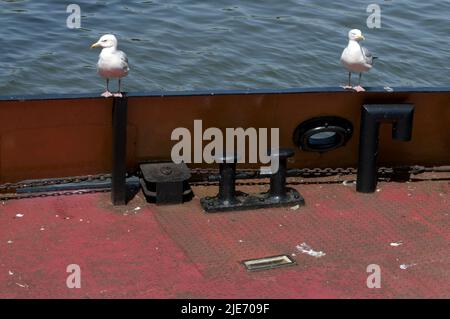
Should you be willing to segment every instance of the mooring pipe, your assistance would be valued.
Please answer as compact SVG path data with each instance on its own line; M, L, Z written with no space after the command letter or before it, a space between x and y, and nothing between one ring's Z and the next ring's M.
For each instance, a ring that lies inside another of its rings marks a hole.
M377 183L377 164L379 137L379 130L381 123L392 123L392 136L394 140L410 141L412 137L414 106L411 104L374 104L372 105L363 105L361 115L361 123L360 134L358 167L356 188L358 192L365 193L371 193L375 192Z
M278 161L278 170L271 175L270 180L270 188L269 192L270 196L275 198L282 199L286 197L286 181L287 163L287 159L295 154L293 150L288 148L279 148L281 149L270 150L271 161Z
M239 157L235 154L230 155L220 155L215 158L220 163L219 168L220 173L219 190L218 199L224 202L233 203L236 201L236 191L235 187L236 175L236 163Z

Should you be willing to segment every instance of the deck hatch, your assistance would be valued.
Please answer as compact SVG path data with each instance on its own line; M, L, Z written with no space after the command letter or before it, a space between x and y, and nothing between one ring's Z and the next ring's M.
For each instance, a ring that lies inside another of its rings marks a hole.
M289 266L296 265L296 261L288 255L281 255L277 256L265 257L261 258L242 261L242 263L248 271L255 271L272 269Z

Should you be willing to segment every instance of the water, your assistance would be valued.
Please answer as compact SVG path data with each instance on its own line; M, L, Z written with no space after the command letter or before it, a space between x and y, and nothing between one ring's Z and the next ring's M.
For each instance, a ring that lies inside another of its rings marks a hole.
M96 75L96 63L99 52L89 48L103 33L115 33L119 39L119 47L129 55L131 73L124 81L124 90L133 91L220 89L281 88L327 86L337 86L345 83L348 75L338 61L350 28L360 28L366 36L365 45L379 58L373 70L362 78L365 86L450 86L450 1L397 0L343 1L315 0L206 1L194 0L86 1L74 0L82 9L81 29L69 29L66 25L68 1L32 0L0 0L0 95L54 93L78 93L101 92L104 87L103 80ZM382 26L378 29L369 29L366 24L367 6L377 2L381 7Z

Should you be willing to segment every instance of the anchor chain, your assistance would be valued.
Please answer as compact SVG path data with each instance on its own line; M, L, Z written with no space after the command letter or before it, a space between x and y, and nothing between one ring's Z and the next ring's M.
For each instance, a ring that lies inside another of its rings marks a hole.
M16 194L17 190L28 188L41 187L68 184L78 184L87 182L104 181L111 178L111 174L98 174L94 175L89 175L31 181L26 181L14 183L6 183L0 185L0 201L35 198L89 194L98 193L109 192L111 188L86 189L67 191L56 191L33 193L22 193ZM357 173L357 168L306 168L302 169L289 169L286 175L290 178L317 178L335 176L342 176L353 175ZM441 168L418 166L406 167L379 167L378 172L380 179L390 179L383 177L398 172L412 175L412 176L428 172L450 172L450 167ZM191 186L217 186L219 179L218 169L209 169L195 168L191 170L192 175L201 178L190 182ZM268 181L254 181L254 179L260 179L266 178L269 176L260 174L260 170L237 170L237 179L236 186L263 186L268 184ZM291 185L320 184L329 184L342 183L342 180L323 181L301 180L294 181L289 179L286 184ZM253 179L252 181L241 181L246 179ZM409 180L413 179L410 176Z

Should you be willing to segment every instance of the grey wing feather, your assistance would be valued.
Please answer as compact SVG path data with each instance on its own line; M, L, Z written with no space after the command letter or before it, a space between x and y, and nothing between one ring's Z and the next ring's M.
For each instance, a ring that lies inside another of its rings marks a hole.
M371 65L373 64L373 60L376 59L368 49L364 47L361 47L366 63Z
M123 68L129 69L128 68L128 58L126 54L122 51L119 52L122 63Z

